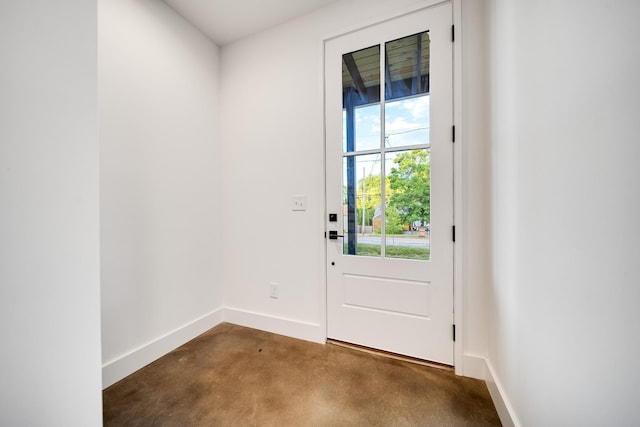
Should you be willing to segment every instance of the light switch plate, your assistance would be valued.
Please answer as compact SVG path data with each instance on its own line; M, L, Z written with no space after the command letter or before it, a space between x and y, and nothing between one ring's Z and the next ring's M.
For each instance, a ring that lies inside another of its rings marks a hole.
M279 297L279 286L278 284L274 282L270 282L269 287L269 294L270 298L274 299L278 299Z
M306 196L302 195L296 195L292 197L292 210L295 211L305 211L306 209L307 204L306 200Z

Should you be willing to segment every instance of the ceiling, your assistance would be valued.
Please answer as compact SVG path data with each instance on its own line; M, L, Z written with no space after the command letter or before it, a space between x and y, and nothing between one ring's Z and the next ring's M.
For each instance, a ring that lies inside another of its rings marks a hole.
M221 46L311 12L338 0L163 0L172 8L199 29L217 44Z

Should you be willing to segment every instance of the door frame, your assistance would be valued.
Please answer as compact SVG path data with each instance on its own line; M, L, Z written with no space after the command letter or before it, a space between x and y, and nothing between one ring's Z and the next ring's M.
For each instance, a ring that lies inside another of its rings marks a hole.
M453 250L453 315L455 327L456 338L454 342L454 367L456 375L461 375L465 372L464 365L465 307L463 302L466 294L466 279L464 275L465 234L462 228L465 222L464 208L466 204L464 183L463 156L464 134L464 124L462 110L462 21L461 4L463 0L427 0L407 8L402 8L388 14L383 18L365 20L335 33L328 34L320 39L320 50L321 54L320 71L322 97L323 101L322 109L323 153L326 153L325 111L326 103L324 97L325 89L325 45L329 40L340 37L355 31L409 14L441 3L452 2L452 19L455 30L455 40L453 48L453 121L455 126L456 138L453 147L453 214L456 227L456 238ZM322 328L325 341L328 337L327 294L328 281L327 268L327 249L328 239L324 238L322 267L324 287L323 297L321 301ZM327 167L325 158L323 154L323 176L324 204L321 214L322 227L326 237L328 233L326 217L327 213L326 187Z

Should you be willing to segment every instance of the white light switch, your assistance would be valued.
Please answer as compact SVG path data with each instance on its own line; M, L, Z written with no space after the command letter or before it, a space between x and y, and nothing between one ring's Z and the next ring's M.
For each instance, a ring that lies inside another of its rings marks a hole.
M292 197L292 210L295 211L305 211L307 203L306 202L306 196L302 195L297 195Z

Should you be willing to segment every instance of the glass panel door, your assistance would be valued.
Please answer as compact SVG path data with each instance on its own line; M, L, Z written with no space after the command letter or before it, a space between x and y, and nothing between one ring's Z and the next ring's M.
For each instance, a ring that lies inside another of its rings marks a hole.
M333 339L446 364L453 363L452 321L453 317L453 242L451 236L453 221L453 144L450 137L453 120L453 44L451 40L452 7L450 2L443 2L408 14L325 40L325 141L326 221L327 337Z

